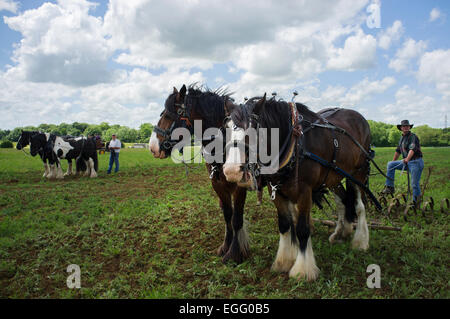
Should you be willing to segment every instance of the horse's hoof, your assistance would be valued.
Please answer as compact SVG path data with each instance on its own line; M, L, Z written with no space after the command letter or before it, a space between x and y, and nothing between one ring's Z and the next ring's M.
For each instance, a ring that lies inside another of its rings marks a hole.
M217 250L217 252L218 256L222 257L228 252L229 248L229 246L225 244L222 244Z
M276 261L274 262L271 268L272 271L282 273L288 273L292 267L295 262L295 260L291 260L291 261L280 262Z
M223 263L227 263L230 260L232 260L238 264L241 264L245 259L242 253L238 252L239 253L233 253L231 249L223 256L222 261Z

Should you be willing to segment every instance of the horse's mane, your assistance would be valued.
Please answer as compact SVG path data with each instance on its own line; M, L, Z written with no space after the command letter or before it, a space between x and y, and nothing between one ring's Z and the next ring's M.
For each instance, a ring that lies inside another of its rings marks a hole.
M217 122L221 122L225 116L224 103L227 99L232 100L231 96L232 94L225 88L221 87L213 91L207 87L202 86L198 86L196 82L188 86L187 104L191 103L195 109L196 113L198 113L202 116L206 126L210 127L216 125Z

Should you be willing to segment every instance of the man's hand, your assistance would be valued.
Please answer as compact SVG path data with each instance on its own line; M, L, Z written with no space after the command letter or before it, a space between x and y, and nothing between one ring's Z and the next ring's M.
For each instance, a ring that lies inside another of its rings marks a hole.
M403 161L404 164L408 164L409 160L408 158L404 158Z

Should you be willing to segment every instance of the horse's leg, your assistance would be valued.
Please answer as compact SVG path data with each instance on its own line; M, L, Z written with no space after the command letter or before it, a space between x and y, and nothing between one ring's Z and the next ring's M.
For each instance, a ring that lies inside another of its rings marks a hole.
M220 206L222 210L225 222L225 236L223 244L218 248L217 253L220 256L224 256L228 251L232 241L233 235L233 231L231 221L233 212L231 198L231 192L227 191L222 183L219 183L213 179L212 184L213 188L218 196L219 200Z
M279 245L275 260L272 266L272 271L283 272L289 272L296 260L298 249L298 244L293 221L293 216L295 216L296 212L295 204L278 196L275 199L275 204L277 208L278 216L278 224L280 235Z
M61 163L58 158L56 161L56 178L59 179L63 179L64 177L63 171L62 170Z
M367 222L366 220L365 207L361 197L361 190L359 187L355 187L356 189L356 200L355 205L356 213L358 217L358 221L356 226L356 230L352 242L352 248L366 250L369 248L369 232Z
M300 186L301 193L297 203L296 218L293 219L296 221L296 231L299 247L297 254L296 260L289 273L290 277L298 279L304 278L310 281L314 280L318 277L319 271L315 261L310 234L310 212L312 204L312 191L311 187L304 185Z
M52 160L48 159L49 167L49 174L47 174L47 178L50 179L52 179L56 177L55 162Z
M94 160L91 158L89 158L90 172L90 178L96 178L97 176L97 174L95 170L94 164Z
M67 162L68 160L68 167L67 171L64 175L64 176L68 176L72 175L72 159L68 159Z
M349 214L346 214L346 210L352 209L350 207L346 207L347 203L346 198L349 198L347 194L349 190L346 191L340 183L338 186L333 189L336 206L336 211L338 218L336 225L335 231L333 233L329 238L329 242L333 244L334 243L339 242L344 238L348 237L352 233L353 229L352 224L353 221L349 219ZM353 201L350 205L354 205Z
M86 177L90 176L90 167L89 158L85 158L83 155L83 159L84 161L86 166L86 170L84 174L85 178Z
M234 193L234 206L232 218L233 235L233 239L229 250L223 258L223 262L227 262L230 258L231 259L238 263L242 262L248 257L249 253L249 244L248 233L246 228L244 224L244 207L246 198L247 190L244 188L237 187Z
M44 167L44 172L43 177L48 177L49 173L50 175L49 165L47 164L47 160L45 159L43 159Z

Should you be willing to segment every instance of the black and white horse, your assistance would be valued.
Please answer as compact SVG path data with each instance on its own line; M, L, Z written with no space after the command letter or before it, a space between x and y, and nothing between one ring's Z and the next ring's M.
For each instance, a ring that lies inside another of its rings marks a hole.
M55 164L56 156L52 154L52 151L47 149L47 152L44 151L44 148L38 148L36 152L33 156L39 154L44 164L44 172L43 177L51 178L56 177L56 174L53 174L53 171L50 166ZM16 146L17 150L23 150L26 146L30 145L33 137L39 134L44 134L38 131L22 131Z
M46 177L50 179L56 178L59 179L63 179L64 177L59 159L53 149L52 139L56 136L49 133L36 132L32 132L35 134L31 134L29 139L30 149L30 153L33 157L39 154L44 163L44 167L45 171L43 177ZM25 144L21 142L22 138L21 136L18 143L18 145L20 141L22 148Z
M49 178L55 177L61 179L68 175L72 175L72 160L76 159L76 174L85 171L84 175L92 177L92 178L97 177L98 163L97 151L98 139L82 137L72 138L65 138L47 133L37 133L32 136L30 140L30 154L34 156L39 153L43 153L50 163L50 174ZM64 175L60 164L60 159L66 159L68 162L68 169Z

